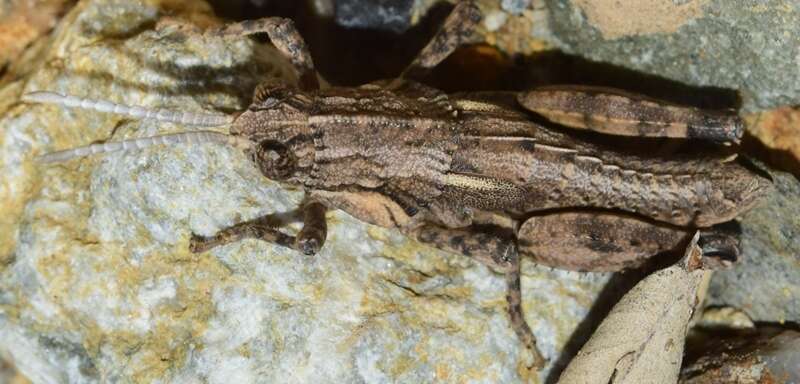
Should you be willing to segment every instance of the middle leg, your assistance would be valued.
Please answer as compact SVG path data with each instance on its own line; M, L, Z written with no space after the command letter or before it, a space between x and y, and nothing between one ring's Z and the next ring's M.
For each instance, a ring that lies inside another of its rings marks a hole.
M410 234L419 241L447 251L463 254L491 267L504 274L507 286L506 298L507 302L507 308L512 328L517 336L532 356L531 366L540 370L544 365L546 360L538 349L535 336L525 320L522 303L520 258L513 232L510 229L487 225L477 225L466 228L450 229L432 225L425 225L413 230Z
M299 73L300 89L311 90L319 89L319 82L316 70L307 45L295 26L292 20L278 17L269 17L255 20L246 20L241 22L229 24L222 27L210 30L206 33L219 36L246 36L261 33L266 33L275 47L287 58L288 58Z
M457 3L451 13L446 19L440 30L436 33L429 43L422 49L415 59L389 87L392 88L400 86L405 79L418 80L424 76L433 68L444 60L460 46L468 42L477 24L481 19L481 11L472 0L465 0Z

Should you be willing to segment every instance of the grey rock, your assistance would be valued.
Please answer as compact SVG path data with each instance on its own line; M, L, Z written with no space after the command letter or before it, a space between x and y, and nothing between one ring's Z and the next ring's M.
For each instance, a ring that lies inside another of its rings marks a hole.
M530 6L531 0L501 0L501 7L503 10L513 14L520 14L526 9Z
M598 61L610 63L689 84L733 89L741 91L744 111L767 109L777 106L800 104L800 2L789 0L743 1L703 0L680 2L661 0L634 1L592 0L548 0L551 18L550 26L555 38L551 42L565 50Z
M764 203L741 218L743 260L729 270L719 271L714 274L709 290L709 305L737 307L742 310L755 321L779 323L788 322L800 323L800 203L800 183L794 176L779 172L771 172L777 190Z
M391 31L397 33L403 32L409 28L411 24L411 20L414 4L414 0L335 0L335 22L343 27L354 28L375 29Z

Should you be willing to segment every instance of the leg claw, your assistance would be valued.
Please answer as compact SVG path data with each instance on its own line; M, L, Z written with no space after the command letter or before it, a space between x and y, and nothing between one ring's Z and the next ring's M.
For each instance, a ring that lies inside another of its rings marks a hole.
M209 248L206 246L207 242L207 238L196 234L192 233L190 240L189 248L190 252L195 253L201 253L207 250Z
M298 238L297 244L297 248L304 254L310 256L317 254L321 248L320 244L318 240L314 238Z

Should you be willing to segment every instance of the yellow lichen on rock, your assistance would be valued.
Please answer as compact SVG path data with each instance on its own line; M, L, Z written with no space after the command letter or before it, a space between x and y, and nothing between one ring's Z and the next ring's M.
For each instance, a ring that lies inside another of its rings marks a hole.
M0 10L0 67L4 66L17 59L26 46L45 33L54 26L61 13L70 6L71 1L61 0L40 0L35 2L29 1L13 1L5 2Z
M689 22L703 16L703 9L709 0L691 0L681 3L670 0L572 0L586 16L590 24L596 28L602 34L605 39L614 39L634 35L665 33L673 33Z
M748 115L745 117L748 128L748 132L755 136L767 147L774 150L785 151L789 153L794 160L794 166L800 161L800 108L787 106ZM788 168L791 170L793 164L788 164ZM796 174L799 170L793 170Z

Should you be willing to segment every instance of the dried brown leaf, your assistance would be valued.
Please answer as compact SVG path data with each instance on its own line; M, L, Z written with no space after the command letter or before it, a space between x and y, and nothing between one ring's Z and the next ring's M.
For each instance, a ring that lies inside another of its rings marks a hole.
M562 374L558 384L585 383L676 383L680 369L688 322L697 302L697 291L705 272L699 268L701 252L697 245L698 235L695 235L683 259L675 265L659 271L644 279L622 298Z

